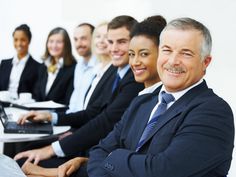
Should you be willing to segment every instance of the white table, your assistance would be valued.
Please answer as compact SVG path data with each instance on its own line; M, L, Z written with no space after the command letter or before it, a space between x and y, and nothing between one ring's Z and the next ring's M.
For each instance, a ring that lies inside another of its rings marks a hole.
M53 135L45 134L20 134L4 133L2 123L0 123L0 142L16 142L33 141L46 139L50 137L55 136L66 131L70 129L70 126L53 126ZM5 108L5 111L7 115L11 115L11 119L15 121L19 118L19 116L28 112L27 110L23 110L18 108L10 107L9 108Z

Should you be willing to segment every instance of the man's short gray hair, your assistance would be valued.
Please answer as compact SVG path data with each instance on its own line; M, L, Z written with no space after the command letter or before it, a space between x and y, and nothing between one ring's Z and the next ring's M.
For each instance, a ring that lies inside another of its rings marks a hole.
M164 29L163 31L165 31L169 29L173 29L188 30L195 30L199 31L202 35L203 36L203 40L201 46L201 55L202 61L207 55L208 57L211 53L212 44L212 40L211 35L207 27L205 26L201 23L193 19L185 17L186 18L178 18L171 21L170 21Z

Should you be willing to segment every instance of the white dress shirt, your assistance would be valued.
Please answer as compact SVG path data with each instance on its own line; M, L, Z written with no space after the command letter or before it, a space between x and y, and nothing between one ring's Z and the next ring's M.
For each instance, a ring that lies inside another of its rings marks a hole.
M29 57L29 54L26 55L26 56L21 59L18 58L17 55L14 56L12 62L12 68L9 81L9 85L8 90L12 99L18 99L18 89L21 76Z
M48 76L45 92L45 94L46 96L49 92L53 84L53 83L55 80L60 69L61 68L63 67L64 61L63 63L63 58L60 58L57 64L55 65L57 65L57 69L56 70L54 73L50 72L48 72ZM47 58L49 59L46 59L44 63L45 63L46 67L49 67L51 64L51 58Z

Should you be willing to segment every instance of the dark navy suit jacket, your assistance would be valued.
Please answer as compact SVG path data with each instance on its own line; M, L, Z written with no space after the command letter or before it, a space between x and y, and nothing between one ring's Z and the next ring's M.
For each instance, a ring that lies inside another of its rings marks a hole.
M132 103L112 132L96 146L91 151L88 166L88 173L89 177L179 177L221 177L226 176L230 166L232 155L234 136L234 125L232 112L228 104L214 93L211 89L210 90L204 82L190 90L175 102L163 115L159 117L158 122L154 129L138 152L135 152L136 147L149 118L150 114L158 99L158 90L155 94L144 95L136 98Z
M18 89L18 93L24 92L28 92L33 93L34 88L37 80L38 78L38 69L40 65L37 61L36 61L30 56L27 62L20 78ZM12 64L13 58L5 60L3 60L1 61L0 70L0 91L7 90L8 90L9 85L9 81L12 68Z

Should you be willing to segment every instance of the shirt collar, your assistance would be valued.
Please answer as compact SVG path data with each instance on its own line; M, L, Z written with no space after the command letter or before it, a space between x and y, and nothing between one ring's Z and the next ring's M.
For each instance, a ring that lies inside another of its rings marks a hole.
M64 64L64 59L61 57L58 62L57 65L58 68L62 68ZM44 62L47 67L51 65L51 57L48 57Z
M90 67L94 67L97 63L98 62L96 57L93 55L92 55L88 62L82 57L80 56L77 61L79 62L77 63L80 63L83 67L87 68Z
M118 68L117 74L118 73L121 79L123 78L130 68L130 66L128 63L126 66L122 68Z
M176 101L187 92L191 89L195 87L203 82L203 79L200 79L198 82L187 88L183 90L176 92L170 92L166 91L166 90L164 86L164 84L162 87L159 93L158 99L160 100L161 94L159 94L163 91L167 92L165 93L170 93L174 96L175 100Z
M29 55L28 53L26 56L21 59L18 58L17 55L14 56L12 62L13 66L14 65L20 64L18 63L24 64L28 61Z
M151 86L146 88L139 92L138 96L150 93L154 92L158 86L159 87L162 83L163 82L157 82L157 83Z

